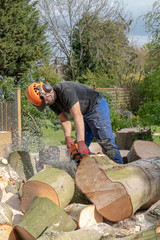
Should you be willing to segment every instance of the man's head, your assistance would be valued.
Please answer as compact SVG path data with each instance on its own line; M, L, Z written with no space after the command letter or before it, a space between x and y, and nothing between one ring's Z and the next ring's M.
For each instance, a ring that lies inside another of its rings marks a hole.
M50 105L54 103L55 99L55 94L53 89L51 85L41 82L40 83L34 82L36 83L32 83L27 89L27 92L26 92L28 100L35 106L37 107L39 111L43 111L46 105Z

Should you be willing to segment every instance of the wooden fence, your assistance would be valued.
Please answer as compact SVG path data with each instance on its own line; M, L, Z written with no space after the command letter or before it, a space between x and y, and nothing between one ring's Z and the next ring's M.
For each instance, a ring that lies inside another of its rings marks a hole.
M105 96L105 92L106 94L111 96L110 101L111 101L111 105L115 106L116 107L123 107L127 108L130 104L130 94L128 89L126 88L93 88L96 90L101 93Z
M19 88L15 88L15 101L9 102L0 102L0 156L6 156L8 151L16 149L21 149L21 130L22 132L21 125L21 89Z

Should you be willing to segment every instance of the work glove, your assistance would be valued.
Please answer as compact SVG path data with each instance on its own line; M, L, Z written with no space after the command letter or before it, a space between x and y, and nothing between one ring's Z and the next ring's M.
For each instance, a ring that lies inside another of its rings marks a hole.
M74 144L72 138L70 136L66 136L65 138L66 144L68 149L70 149L71 145L73 145Z
M84 141L79 141L78 143L77 141L78 147L78 152L81 154L90 154L90 153Z

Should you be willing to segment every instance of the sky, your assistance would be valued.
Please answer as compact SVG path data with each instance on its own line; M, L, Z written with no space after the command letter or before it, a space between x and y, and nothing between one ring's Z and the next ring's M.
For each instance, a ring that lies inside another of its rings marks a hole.
M133 19L133 22L131 26L131 30L129 36L129 40L133 40L136 45L140 47L145 43L147 42L148 38L148 36L146 32L145 31L144 22L141 17L140 19L139 17L147 13L147 12L152 10L152 7L153 3L157 0L123 0L124 5L127 12L128 12L132 15Z

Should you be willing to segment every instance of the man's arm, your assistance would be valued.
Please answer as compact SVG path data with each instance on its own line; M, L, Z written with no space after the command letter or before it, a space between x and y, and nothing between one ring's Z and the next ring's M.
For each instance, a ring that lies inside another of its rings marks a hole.
M72 128L71 123L68 118L68 116L64 113L60 113L58 116L58 117L61 122L61 124L65 137L67 136L71 136L71 132Z
M83 115L82 115L79 102L76 102L72 107L70 110L70 112L74 120L75 127L77 135L77 142L82 141L84 141L85 137L84 136L84 124Z

